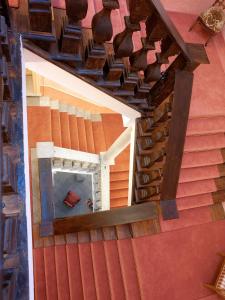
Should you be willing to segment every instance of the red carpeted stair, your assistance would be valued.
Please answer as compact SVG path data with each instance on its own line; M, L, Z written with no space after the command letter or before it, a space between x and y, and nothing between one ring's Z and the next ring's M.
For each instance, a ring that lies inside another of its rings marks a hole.
M56 245L49 251L49 255L45 255L43 248L34 248L35 289L36 299L50 299L59 275L56 271L57 278L49 278L47 267L58 270L61 265L62 270L61 279L67 281L64 287L57 287L57 296L59 300L64 288L68 289L63 296L67 299L69 294L71 299L103 299L128 300L132 299L155 300L213 300L220 299L202 285L206 283L213 283L217 272L222 262L217 253L225 250L225 241L224 237L225 221L212 222L212 208L215 203L213 194L220 190L225 190L225 186L216 180L224 176L221 170L225 161L223 150L225 143L224 135L225 131L224 59L218 50L219 45L216 39L208 45L207 50L211 64L202 66L196 71L185 146L177 196L177 203L179 214L179 219L166 221L161 221L162 234L126 240L95 242L83 244ZM73 134L76 130L76 124L72 124L69 137L66 125L64 129L66 137L62 136L59 129L60 118L56 115L51 117L54 122L49 129L51 122L46 121L51 115L49 109L44 108L45 120L41 127L46 126L45 132L37 133L37 137L42 141L48 141L52 139L55 143L71 143L71 147L86 151L90 148L91 142L80 138L88 137L84 119L77 117L77 135ZM125 183L128 178L129 150L127 148L111 169L110 181L111 185L112 207L125 205L127 197L127 187ZM90 136L94 144L93 150L98 153L107 149L115 140L116 132L120 133L123 129L122 120L113 120L111 115L104 115L101 122L93 122ZM188 29L196 16L183 14L171 13L171 17L186 41L191 42L204 42L205 38L204 34L199 30L188 33ZM121 30L123 23L121 16L127 11L124 7L117 11L113 11L114 34ZM88 14L83 24L89 26L93 15L98 8L99 1L90 1ZM35 130L38 123L30 117L31 125ZM56 1L55 6L64 7L64 1ZM36 140L31 135L30 146ZM40 107L34 114L40 116ZM140 46L135 43L135 50ZM58 128L58 136L54 128Z
M210 65L200 66L195 72L193 91L186 139L177 195L177 203L179 214L179 219L170 221L161 221L161 226L163 231L171 230L203 223L211 222L213 214L215 219L225 218L222 202L225 200L222 196L217 197L219 191L225 191L224 170L224 166L225 158L224 154L225 142L225 113L224 74L225 70L224 65L225 59L218 50L224 48L224 44L221 44L221 37L219 37L207 45L206 50L210 60ZM186 42L204 42L206 35L199 26L189 34L188 29L192 23L195 17L190 15L174 12L169 14ZM220 214L214 212L215 207L219 208Z
M98 153L106 151L119 136L125 128L123 125L122 116L118 114L105 114L99 115L100 121L94 121L90 119L79 116L69 114L66 112L61 112L57 109L51 109L50 107L32 106L28 106L28 117L29 143L31 148L36 148L36 142L42 142L53 141L55 146L77 150L92 153ZM111 185L110 189L111 193L111 207L118 207L127 206L128 196L129 163L129 146L115 159L115 165L111 167L110 179Z
M117 300L182 300L214 300L218 298L211 293L213 292L202 285L206 283L213 283L217 271L223 260L216 253L225 250L224 232L225 228L225 220L163 233L164 234L147 236L131 239L124 239L81 243L76 241L48 247L34 249L35 299L69 299L80 300L84 299Z

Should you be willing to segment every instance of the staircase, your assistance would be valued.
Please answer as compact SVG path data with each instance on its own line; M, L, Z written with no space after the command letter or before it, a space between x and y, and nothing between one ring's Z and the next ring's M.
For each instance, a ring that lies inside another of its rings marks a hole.
M117 139L124 129L122 116L118 114L92 114L91 111L85 111L74 106L60 103L60 101L52 100L48 97L45 96L41 97L28 97L28 119L29 141L30 148L36 148L36 142L43 142L52 141L55 146L86 152L99 154L109 148L113 142ZM129 146L116 159L115 165L110 168L110 191L111 207L118 207L127 206L128 196L129 161Z
M35 299L85 299L89 300L100 299L104 300L113 299L119 300L130 299L136 300L141 299L140 291L135 263L132 240L128 239L122 240L100 241L85 243L79 242L79 236L77 243L71 242L73 237L70 235L70 239L61 244L44 248L38 248L34 249Z
M107 228L63 236L56 236L51 239L45 239L33 250L34 264L35 299L49 300L54 299L64 300L70 299L85 300L100 299L124 300L155 299L180 300L178 299L190 300L194 299L199 300L220 300L203 287L202 282L213 282L212 274L217 273L217 267L221 262L215 254L225 245L224 238L225 221L206 224L151 236L150 231L146 231L144 236L140 237L140 224L132 224L130 228L126 225ZM158 283L162 281L165 283L159 288ZM148 228L150 224L147 222L144 228ZM187 281L187 274L191 275Z

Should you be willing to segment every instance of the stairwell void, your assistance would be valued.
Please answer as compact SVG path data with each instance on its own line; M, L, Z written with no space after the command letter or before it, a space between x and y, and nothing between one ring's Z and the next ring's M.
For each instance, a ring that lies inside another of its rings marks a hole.
M39 235L47 235L52 234L51 222L55 219L71 217L118 208L127 207L131 204L133 175L133 162L135 127L135 119L139 116L138 112L120 105L118 109L116 102L108 105L106 101L102 101L101 106L99 100L89 94L80 95L76 88L76 80L72 89L66 84L60 84L48 76L48 70L49 64L40 58L41 62L46 64L45 71L47 77L42 76L43 72L37 73L38 60L37 56L33 57L29 52L27 66L32 69L26 69L28 122L29 145L31 176L30 175L33 206L33 217L34 227L39 227ZM65 200L69 192L75 193L81 199L72 207L68 206ZM59 77L55 68L55 78ZM118 113L119 109L125 115ZM111 110L115 107L117 111Z

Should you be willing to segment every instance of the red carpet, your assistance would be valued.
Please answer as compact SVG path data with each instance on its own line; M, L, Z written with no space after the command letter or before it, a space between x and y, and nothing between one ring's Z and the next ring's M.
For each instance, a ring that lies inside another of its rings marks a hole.
M132 239L76 244L57 245L52 247L34 249L35 299L40 300L45 299L108 300L140 300L218 300L217 296L212 295L211 291L203 286L204 283L213 283L223 260L217 253L225 251L225 221L218 221L163 233L161 234Z
M222 261L221 257L216 254L225 250L225 240L224 236L225 228L225 221L217 222L188 228L153 236L135 239L133 240L133 244L142 297L143 300L195 300L200 299L211 300L218 299L214 297L203 298L212 293L202 285L204 283L213 283L219 267Z

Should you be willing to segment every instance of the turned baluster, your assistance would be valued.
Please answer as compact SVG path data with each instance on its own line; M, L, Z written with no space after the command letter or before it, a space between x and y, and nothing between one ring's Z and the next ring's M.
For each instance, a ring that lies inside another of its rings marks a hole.
M169 62L168 58L172 56L176 55L180 53L180 49L176 42L168 35L168 36L161 41L161 53L159 55L161 60L167 60L167 63L169 63Z
M66 20L65 20L61 36L60 45L60 51L63 53L72 55L76 56L77 60L81 62L82 50L82 35L81 20L85 18L86 14L87 14L88 4L87 0L66 0L66 11L68 19Z
M114 50L116 57L130 57L133 51L133 45L132 38L133 32L138 31L140 31L140 26L139 22L145 19L153 14L154 9L149 0L129 0L128 7L129 5L130 17L126 16L125 19L125 30L121 33L120 33L115 37L113 42Z
M154 42L149 41L145 38L141 38L143 47L139 50L131 54L130 58L129 59L132 70L137 71L145 70L147 66L147 54L149 50L155 50L155 47Z
M131 23L130 17L129 16L125 16L124 18L125 22L125 27L124 31L116 35L113 41L113 44L115 55L117 58L128 57L132 54L133 50L133 43L132 38L133 32L138 31L140 31L140 24L138 23Z
M103 0L103 7L101 11L100 11L96 14L95 15L92 20L92 28L93 38L96 43L101 44L102 44L107 41L110 41L112 37L113 33L113 31L111 19L111 11L119 8L119 4L118 0Z
M146 27L147 41L150 43L154 43L158 41L160 41L167 37L167 31L164 24L163 23L156 12L154 12L151 16L147 18L146 23ZM148 82L153 82L158 81L161 77L161 65L166 63L168 62L167 57L160 55L160 53L156 53L156 61L153 63L148 65L146 69L145 70L145 82L150 83Z
M118 0L103 0L103 6L102 10L95 15L92 20L92 29L93 39L95 43L101 45L104 49L104 43L111 40L113 33L113 28L111 20L111 12L115 9L119 9L119 4ZM113 55L109 55L105 63L103 72L104 80L110 82L114 81L118 81L118 87L119 83L124 67L122 62L120 59L116 59Z
M156 61L152 64L148 65L148 66L145 71L145 82L151 82L159 80L161 77L161 68L162 64L168 64L169 62L169 57L172 56L177 55L181 52L179 47L173 39L168 35L166 37L162 39L161 44L161 51L160 53L156 53Z
M45 32L52 32L52 18L51 1L44 1L40 0L34 1L30 0L29 3L29 12L30 24L30 28L32 31Z

